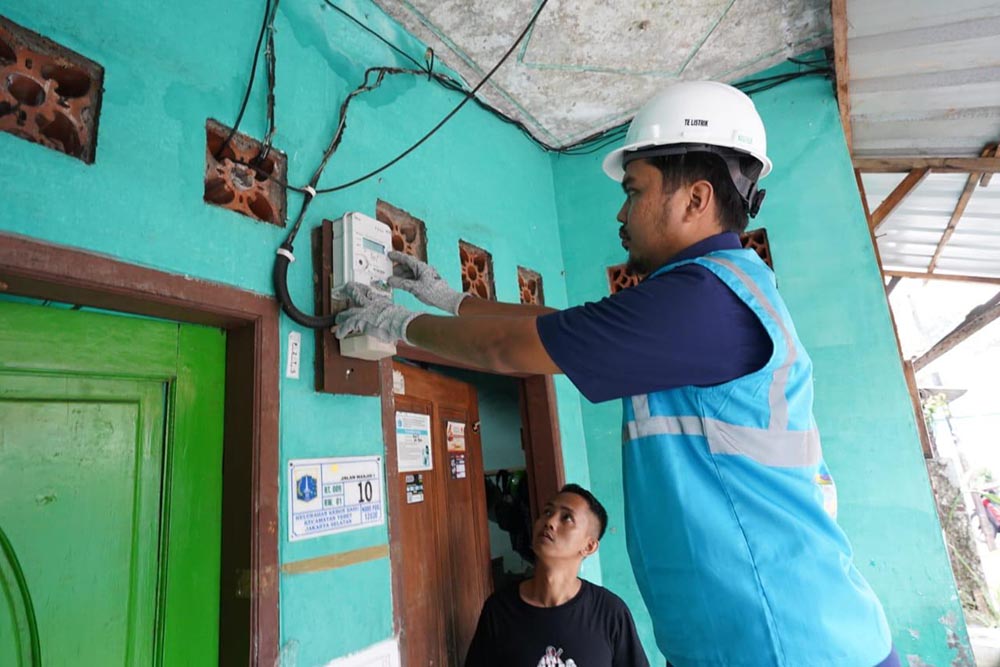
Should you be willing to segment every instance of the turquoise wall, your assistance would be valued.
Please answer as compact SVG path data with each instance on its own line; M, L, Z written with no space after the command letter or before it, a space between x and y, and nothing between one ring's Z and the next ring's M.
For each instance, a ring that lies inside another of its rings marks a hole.
M94 60L106 69L96 162L90 165L0 132L0 171L3 175L0 230L110 255L125 261L270 294L273 254L287 232L202 202L206 118L233 123L243 92L264 3L126 0L39 3L35 0L6 0L0 13ZM493 255L499 299L518 300L517 265L533 268L544 276L546 297L554 307L566 306L550 158L519 132L470 104L418 151L382 175L347 191L318 198L312 205L297 244L300 260L291 270L290 288L299 306L312 307L309 229L350 209L373 215L379 197L428 222L430 260L453 285L460 285L458 238L488 249ZM305 183L314 171L333 131L344 95L359 84L365 67L405 63L388 48L319 2L282 2L276 20L277 81L276 146L288 154L290 183ZM393 635L390 564L386 559L313 574L281 575L281 643L297 643L297 665L313 667ZM421 77L396 77L352 104L345 141L327 169L321 186L339 183L384 163L421 136L462 98ZM317 394L313 389L314 338L303 330L302 379L281 381L280 439L282 470L289 459L383 453L379 400ZM281 563L387 543L385 526L289 544L285 522L286 479L282 478ZM558 402L567 460L575 478L588 482L579 399L563 385ZM338 3L421 60L425 49L368 1ZM241 130L259 138L265 133L264 67L258 68L258 83ZM299 327L283 317L282 340ZM289 195L290 217L298 211L299 197Z
M96 161L92 166L6 134L0 134L0 173L4 173L0 230L109 255L128 262L270 294L273 253L287 232L202 202L206 117L232 124L240 101L262 10L260 3L126 0L39 3L33 0L6 0L2 14L99 62L107 72ZM841 519L855 543L858 563L884 599L902 654L918 655L930 665L949 663L944 618L951 616L961 644L968 644L933 508L881 290L829 86L816 80L784 86L759 98L777 165L760 223L769 228L780 284L817 367L817 417L826 439L827 456L841 486ZM459 285L458 240L462 238L492 252L500 300L517 301L517 265L541 272L549 305L559 308L607 293L603 266L621 262L613 218L619 203L619 188L599 174L599 157L552 158L512 128L470 104L433 139L380 177L313 202L297 247L301 261L291 269L290 290L300 306L312 304L307 231L321 221L355 209L372 215L379 197L428 222L430 260L453 285ZM289 154L289 181L304 184L315 169L335 124L337 108L368 66L404 64L389 49L318 2L283 2L277 15L277 147ZM390 562L381 560L318 573L281 577L281 642L297 646L297 665L320 665L392 635ZM618 406L585 404L564 377L555 379L567 479L593 487L612 512L612 524L597 559L585 564L584 575L604 582L632 603L648 646L650 634L624 553L621 525ZM421 77L393 78L352 105L345 141L326 171L321 187L345 181L393 157L439 120L460 98ZM378 399L316 394L308 371L298 380L281 379L281 469L292 458L378 454L383 450ZM387 543L385 527L292 543L287 538L283 478L280 559L284 563ZM421 60L424 48L366 0L340 1L340 5ZM242 130L258 138L264 134L263 67ZM312 336L303 331L302 369L314 367ZM283 317L282 340L299 327ZM289 195L289 213L297 214L299 198Z
M855 562L883 600L903 662L915 655L929 665L950 665L968 649L968 640L931 493L886 302L830 83L819 78L803 79L754 96L768 132L769 154L776 167L763 183L768 192L762 211L750 226L767 228L780 292L786 300L802 340L815 362L816 418L823 437L825 456L839 487L839 520L855 546ZM603 268L626 260L617 236L616 214L623 200L620 186L602 175L602 151L591 156L552 159L569 301L576 303L600 298L610 291ZM622 594L634 610L645 616L626 557L620 491L620 405L614 401L595 405L582 402L592 482L598 497L611 499L611 532L602 545L604 584ZM652 654L653 643L647 622L642 623L643 640ZM959 648L949 648L953 637Z

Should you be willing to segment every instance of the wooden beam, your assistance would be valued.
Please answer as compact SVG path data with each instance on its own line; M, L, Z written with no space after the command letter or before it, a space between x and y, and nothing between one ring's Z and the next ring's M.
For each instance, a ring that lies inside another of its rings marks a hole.
M847 0L831 0L831 9L834 38L834 64L836 76L836 90L840 115L846 142L849 153L853 155L853 136L850 115L850 109L849 86L850 74L848 58L848 35Z
M914 365L913 360L902 360L904 376L911 399L911 404L914 411L918 433L922 449L925 459L934 459L935 453L925 419L924 418L923 407L916 381Z
M970 311L962 323L956 327L922 355L913 361L914 370L919 371L970 337L984 327L1000 317L1000 292L988 301Z
M951 217L933 254L928 266L927 273L933 273L944 249L954 232L961 218L982 175L981 173L974 172L969 174L966 185L961 194ZM989 145L982 150L982 157L987 156L996 150L996 145Z
M993 173L1000 172L1000 158L995 157L853 157L854 168L866 173L889 173L908 172L915 169L928 168L934 173Z
M974 283L1000 285L1000 277L978 276L947 274L936 273L932 274L918 271L905 271L889 269L884 271L885 276L925 280L937 280Z
M980 187L988 187L990 183L992 176L992 172L987 172L982 175L980 182ZM993 157L996 158L1000 157L1000 142L997 146L993 152Z
M907 175L886 198L872 214L869 219L869 225L873 232L877 231L883 222L924 179L930 171L926 168L911 170Z

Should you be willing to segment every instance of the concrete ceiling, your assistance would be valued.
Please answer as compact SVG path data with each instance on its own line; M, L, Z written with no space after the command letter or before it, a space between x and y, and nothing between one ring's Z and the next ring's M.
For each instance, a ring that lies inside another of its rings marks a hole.
M564 146L626 121L655 92L673 80L708 79L732 81L760 71L783 60L833 43L828 0L549 0L528 37L479 93L486 101L524 123L538 140L556 146ZM378 5L434 50L437 57L474 85L496 64L530 20L539 0L374 0Z

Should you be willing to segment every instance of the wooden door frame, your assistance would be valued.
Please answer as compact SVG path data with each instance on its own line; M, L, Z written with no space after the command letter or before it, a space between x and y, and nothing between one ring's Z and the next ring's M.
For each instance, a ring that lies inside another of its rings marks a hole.
M279 308L274 298L228 286L146 268L82 250L46 243L22 236L0 233L0 292L10 294L222 328L227 330L223 479L231 484L223 487L222 576L220 586L220 652L231 648L248 655L249 665L259 667L274 665L279 645L278 513L279 503L278 401L279 397ZM239 578L226 570L226 562L244 562L246 554L233 551L242 547L249 548L250 598L247 605L238 601ZM236 614L237 624L228 622ZM248 452L249 457L232 454Z

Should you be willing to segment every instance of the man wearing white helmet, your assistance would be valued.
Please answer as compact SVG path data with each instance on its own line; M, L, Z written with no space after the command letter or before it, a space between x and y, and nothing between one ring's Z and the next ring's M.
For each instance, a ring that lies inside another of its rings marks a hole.
M756 185L771 169L763 124L750 98L733 87L713 82L684 82L669 87L644 106L632 121L623 147L611 152L604 161L605 173L622 184L626 199L617 217L630 268L647 277L638 285L596 302L564 310L492 302L456 293L427 265L402 254L392 256L400 264L392 285L458 317L442 317L409 312L357 285L349 288L356 306L338 316L338 336L357 331L416 345L458 362L500 372L566 374L590 401L623 399L623 472L628 550L638 584L652 618L658 646L675 667L897 667L899 663L880 602L851 561L851 547L832 515L835 505L812 411L812 367L769 270L753 251L741 249L738 235L760 208L764 193Z

